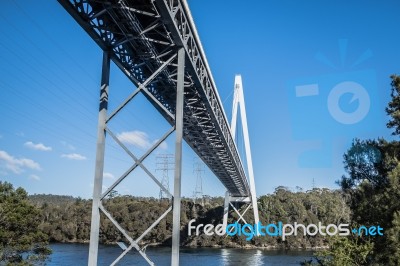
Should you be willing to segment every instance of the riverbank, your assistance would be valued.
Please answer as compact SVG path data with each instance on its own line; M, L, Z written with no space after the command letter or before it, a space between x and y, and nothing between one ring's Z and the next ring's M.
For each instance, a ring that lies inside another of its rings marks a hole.
M194 248L192 249L201 248L226 249L245 249L243 250L251 249L255 249L275 251L315 251L324 250L329 248L329 246L307 247L292 247L291 249L283 248L279 246L275 246L271 245L267 246L260 246L248 244L244 245L239 245L235 243L230 243L224 246L215 244L207 246L185 245L181 245L181 248ZM63 244L76 244L89 245L90 241L89 240L85 241L76 241L54 242L49 243L52 245ZM140 245L142 246L158 248L167 248L172 246L164 243L147 243ZM112 245L117 245L117 242L108 242L106 243L101 243L101 245L111 246Z

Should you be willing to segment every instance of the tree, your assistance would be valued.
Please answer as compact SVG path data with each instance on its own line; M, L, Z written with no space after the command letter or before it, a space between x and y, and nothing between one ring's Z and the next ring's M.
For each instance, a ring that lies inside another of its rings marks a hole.
M387 171L384 166L384 161L382 158L383 151L387 143L383 140L367 140L363 141L355 138L350 148L344 156L344 167L348 174L348 176L343 176L339 183L343 190L354 189L363 182L368 182L374 186L377 186L386 183L386 173Z
M356 237L351 237L347 238L343 237L335 237L329 240L329 249L317 252L317 260L321 265L330 266L357 265L366 265L370 264L370 255L372 251L373 247L373 243L369 241L363 241L363 239Z
M400 141L387 141L383 139L373 140L363 140L355 139L351 147L344 156L344 163L347 174L338 182L342 189L348 196L348 203L352 211L352 224L361 224L366 226L379 225L384 229L384 236L366 236L362 239L358 237L350 237L332 241L330 251L325 253L328 259L321 264L326 265L341 265L345 264L360 265L374 264L385 265L400 265ZM394 128L393 135L400 135L400 76L391 75L392 83L391 99L385 112L390 116L390 120L387 124L387 128ZM361 260L356 262L353 258L359 258L362 253Z
M24 265L44 261L51 251L48 247L47 236L37 228L40 222L40 210L29 202L27 192L22 188L14 189L11 183L5 182L0 182L0 262L16 265L20 264Z
M391 116L391 120L387 123L387 127L389 128L393 128L396 130L391 134L396 135L400 135L400 76L396 75L392 75L391 77L392 81L391 84L392 88L391 95L392 98L388 105L386 109L387 114Z

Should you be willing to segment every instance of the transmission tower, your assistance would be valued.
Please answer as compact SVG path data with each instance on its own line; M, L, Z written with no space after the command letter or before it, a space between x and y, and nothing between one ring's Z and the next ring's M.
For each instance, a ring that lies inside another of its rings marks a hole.
M202 186L202 173L203 175L205 171L204 168L204 163L198 160L199 161L195 161L194 165L194 169L193 171L196 177L196 184L195 189L193 193L193 200L195 205L197 203L195 202L199 199L200 199L200 203L203 207L204 205L204 200Z
M173 171L174 169L174 158L175 158L173 154L160 154L156 155L156 172L161 171L162 172L161 183L169 192L169 171ZM160 188L159 197L160 201L167 198L169 199L168 195Z

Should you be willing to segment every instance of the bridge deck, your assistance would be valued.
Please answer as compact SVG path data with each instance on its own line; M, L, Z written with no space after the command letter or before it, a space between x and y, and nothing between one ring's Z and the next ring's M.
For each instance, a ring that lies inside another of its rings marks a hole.
M163 63L181 47L186 49L185 85L184 122L184 139L188 144L208 166L233 196L249 196L250 192L246 176L229 128L229 125L220 100L204 53L188 8L184 0L137 0L133 1L123 0L110 0L106 1L90 0L58 0L69 13L103 50L112 51L112 59L137 87L154 73ZM167 114L166 110L175 114L176 88L175 74L177 68L171 65L163 70L147 87L148 91L164 106L165 110L152 102L159 112L168 120L170 124L174 124L174 120Z

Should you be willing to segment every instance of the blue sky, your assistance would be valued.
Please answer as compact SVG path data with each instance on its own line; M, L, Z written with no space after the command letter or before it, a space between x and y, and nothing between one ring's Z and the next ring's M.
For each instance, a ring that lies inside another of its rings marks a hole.
M400 73L396 13L400 6L398 1L252 1L230 1L190 0L189 4L228 118L231 114L233 84L235 74L242 74L258 196L269 193L279 186L311 188L313 178L316 186L335 188L335 182L343 173L342 157L354 137L364 138L391 137L385 126L387 119L384 109L390 97L390 74ZM25 188L30 193L66 194L88 198L92 193L97 123L98 95L100 80L102 52L89 37L56 1L45 1L38 5L31 1L2 1L0 11L0 93L2 122L0 126L0 179ZM168 125L143 97L139 96L109 126L139 156L168 129ZM108 137L106 146L105 186L109 185L130 166L131 160ZM158 197L158 189L142 171L137 171L119 186L119 193ZM113 64L111 71L110 92L110 111L114 108L135 88ZM191 196L195 186L193 167L196 156L184 145L183 195ZM210 171L206 169L203 179L204 194L224 196L224 188ZM173 134L155 153L174 153ZM156 169L156 157L151 155L144 163L151 171ZM161 171L154 173L159 178Z

